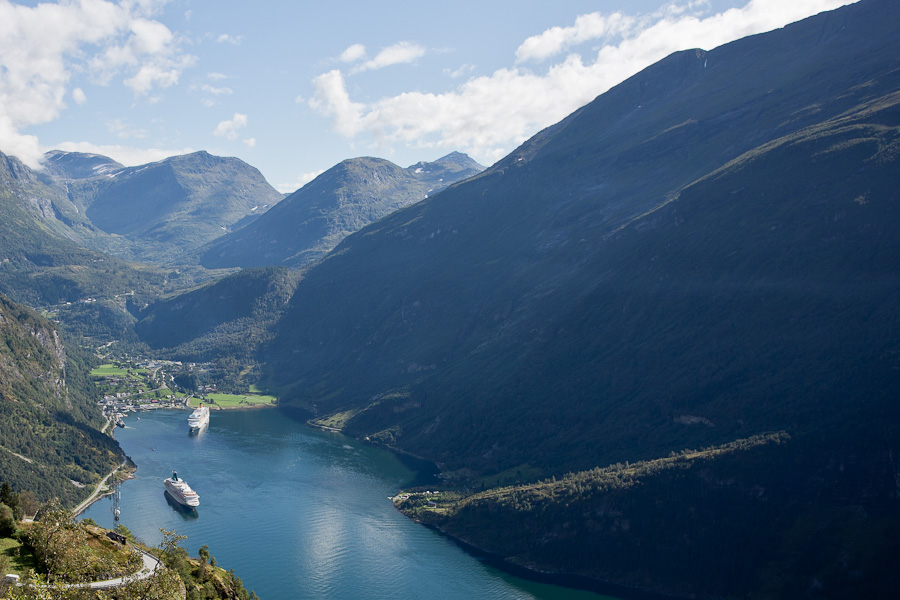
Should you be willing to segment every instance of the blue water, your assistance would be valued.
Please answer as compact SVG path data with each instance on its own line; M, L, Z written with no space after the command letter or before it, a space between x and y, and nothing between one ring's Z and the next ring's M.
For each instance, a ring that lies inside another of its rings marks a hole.
M606 596L519 579L492 568L461 550L451 541L399 514L387 498L415 480L418 474L390 452L371 448L343 435L309 429L276 409L212 412L210 426L198 434L189 434L186 422L188 411L158 411L129 417L116 436L124 450L138 466L135 478L120 485L120 520L138 538L154 547L162 541L161 527L188 536L182 544L193 557L204 544L222 568L235 570L248 590L254 590L262 600L330 598L399 598L602 599ZM161 481L175 470L199 493L201 504L196 510L185 510L168 498ZM97 501L83 515L110 529L115 525L112 498Z

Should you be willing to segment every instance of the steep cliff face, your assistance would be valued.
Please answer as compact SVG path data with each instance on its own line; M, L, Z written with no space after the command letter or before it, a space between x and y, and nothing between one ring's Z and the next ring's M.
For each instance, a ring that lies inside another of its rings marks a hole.
M57 327L33 311L0 295L0 475L14 490L31 490L42 500L57 497L70 505L87 495L89 486L116 466L124 458L118 443L98 430L104 422L95 401L96 395L86 374L89 367L85 356L76 348L67 348Z

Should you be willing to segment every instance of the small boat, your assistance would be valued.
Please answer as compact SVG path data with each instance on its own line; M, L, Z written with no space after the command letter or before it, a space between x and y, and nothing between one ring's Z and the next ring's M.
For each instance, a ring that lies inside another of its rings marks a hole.
M199 407L192 412L188 419L188 425L191 430L199 430L208 425L209 421L209 408L205 406L201 403Z
M173 471L172 477L164 479L164 485L167 491L172 497L176 501L184 506L193 507L199 506L199 495L182 479L177 476L177 472Z

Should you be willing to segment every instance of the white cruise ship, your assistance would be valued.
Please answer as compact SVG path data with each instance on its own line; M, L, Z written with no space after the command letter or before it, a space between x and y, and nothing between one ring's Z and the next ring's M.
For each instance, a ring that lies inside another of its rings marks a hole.
M176 472L173 471L172 477L164 480L164 484L166 489L173 498L175 500L181 504L190 507L195 507L200 504L198 495L183 479L179 479Z
M201 403L199 407L194 410L188 418L188 424L191 430L199 430L208 425L210 412L208 407L205 406Z

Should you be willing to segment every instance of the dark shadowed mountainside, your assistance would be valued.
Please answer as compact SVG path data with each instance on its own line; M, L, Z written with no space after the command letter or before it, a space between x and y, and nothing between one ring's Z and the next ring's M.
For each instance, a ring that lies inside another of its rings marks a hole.
M272 376L296 402L326 414L351 408L360 411L351 423L362 431L397 425L404 431L398 443L422 450L442 439L449 420L448 444L462 428L472 431L445 453L448 460L460 450L486 470L513 466L527 446L477 433L495 419L516 423L517 440L543 440L547 466L572 468L626 457L635 447L664 449L681 438L715 443L750 425L738 405L752 412L775 382L804 386L803 398L817 395L805 385L821 376L838 379L809 356L827 358L823 346L870 348L854 310L888 310L897 267L892 212L895 208L894 139L898 76L890 14L875 18L877 3L865 3L708 51L676 53L625 82L527 143L483 174L384 219L349 238L303 279L272 347ZM673 419L679 412L722 406L718 427L685 427ZM636 446L619 437L631 434L614 415L660 429ZM592 440L604 422L621 430L585 452L572 439ZM401 411L371 398L399 388L409 391ZM884 358L896 338L878 322ZM776 426L759 415L754 427ZM643 412L625 407L647 401ZM824 304L810 313L813 299ZM852 291L860 301L843 300Z
M202 250L201 265L210 268L265 266L273 265L298 267L318 259L338 244L344 237L394 211L428 197L452 184L482 171L483 167L464 154L454 152L434 162L421 162L404 169L386 160L375 158L359 158L343 161L285 199L274 209L255 222L215 240Z
M721 598L761 590L772 597L841 597L850 591L896 592L900 585L884 561L899 555L896 539L877 532L895 531L900 520L898 493L900 392L900 127L900 5L886 0L868 0L711 50L681 51L646 69L529 141L485 172L352 234L304 276L267 351L268 377L289 403L307 409L318 423L436 460L450 477L478 489L629 462L652 461L689 449L735 447L683 468L640 471L640 483L609 495L572 491L587 503L570 505L553 491L547 508L536 507L520 489L508 503L485 499L460 510L456 533L516 561L661 591ZM632 525L664 503L668 489L679 502L654 528L635 529L599 516L629 513ZM576 531L603 531L611 545L585 547L580 563L567 560L582 549ZM706 561L728 550L738 555L719 576L704 578ZM668 554L691 557L668 565L641 556L660 537ZM607 572L599 559L616 547L633 571ZM771 446L742 442L770 435L782 436ZM727 519L746 520L747 527L717 527ZM545 515L523 530L522 514ZM514 530L523 537L501 543ZM826 544L814 532L831 532Z

